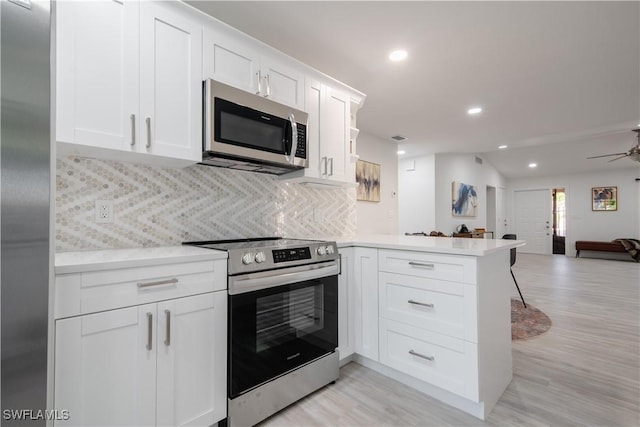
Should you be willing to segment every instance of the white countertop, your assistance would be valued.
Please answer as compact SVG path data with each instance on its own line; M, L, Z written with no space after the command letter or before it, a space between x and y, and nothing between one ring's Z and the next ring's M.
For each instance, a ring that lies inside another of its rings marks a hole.
M55 274L67 274L108 269L137 267L164 264L168 261L176 262L203 261L221 259L226 259L228 254L224 251L220 251L182 245L176 246L145 248L117 249L65 252L55 253Z
M349 238L339 238L335 239L339 248L356 246L386 249L406 250L472 256L483 256L491 253L525 245L525 240L484 239L476 238L462 238L440 237L393 235L359 235Z

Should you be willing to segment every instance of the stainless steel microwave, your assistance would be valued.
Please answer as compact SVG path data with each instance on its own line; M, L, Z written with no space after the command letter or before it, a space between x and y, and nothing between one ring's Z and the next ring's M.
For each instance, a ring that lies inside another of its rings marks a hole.
M308 143L307 132L308 114L304 112L255 94L244 91L207 78L204 82L204 123L203 164L279 175L299 169L308 167L307 147Z

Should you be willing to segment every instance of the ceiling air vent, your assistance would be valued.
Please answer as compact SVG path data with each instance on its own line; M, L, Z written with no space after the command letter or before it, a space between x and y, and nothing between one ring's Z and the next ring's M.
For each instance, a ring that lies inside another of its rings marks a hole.
M483 159L477 156L475 156L475 163L481 165L483 164Z
M399 142L402 141L406 140L407 138L401 135L396 135L391 137L391 139L392 139Z

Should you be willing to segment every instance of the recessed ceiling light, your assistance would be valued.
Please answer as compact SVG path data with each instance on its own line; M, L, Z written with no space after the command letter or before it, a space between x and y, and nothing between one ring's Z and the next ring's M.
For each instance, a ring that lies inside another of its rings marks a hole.
M506 149L507 147L507 145L502 145L498 146L498 149Z
M408 54L406 50L398 49L400 50L395 50L390 53L389 56L389 60L396 62L405 60L408 56Z
M529 168L536 168L537 166L537 164L535 163L531 163L527 166L529 166Z
M406 153L404 150L398 150L397 153L398 155L402 155Z
M480 107L474 107L469 109L468 109L467 113L471 115L480 114L478 113L482 112L482 108Z

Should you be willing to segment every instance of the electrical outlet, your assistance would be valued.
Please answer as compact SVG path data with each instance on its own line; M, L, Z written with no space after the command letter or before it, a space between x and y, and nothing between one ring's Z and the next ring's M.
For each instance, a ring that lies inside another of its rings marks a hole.
M96 200L95 205L95 219L96 223L113 223L113 201L109 200Z

